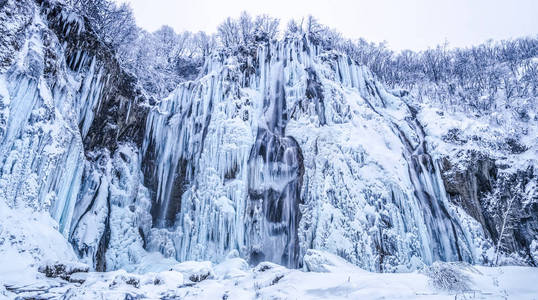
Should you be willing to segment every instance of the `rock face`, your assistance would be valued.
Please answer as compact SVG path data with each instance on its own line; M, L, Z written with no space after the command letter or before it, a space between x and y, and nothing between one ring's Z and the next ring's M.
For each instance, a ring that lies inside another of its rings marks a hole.
M460 206L471 216L477 220L484 226L491 229L492 224L487 224L483 213L484 210L480 203L480 199L484 198L486 194L492 191L497 175L497 170L494 160L477 152L471 152L467 164L467 168L459 169L452 165L448 158L443 159L443 177L446 190L453 202L454 201Z
M448 158L444 159L443 173L442 174L446 188L451 200L461 207L471 216L481 223L486 234L496 243L501 243L504 250L509 253L518 253L520 257L524 259L526 263L536 266L536 245L535 238L538 233L538 211L536 187L537 183L537 176L532 165L526 169L517 171L505 170L506 166L497 166L496 161L486 154L475 151L463 152L458 153L459 159L454 159L460 165L453 165ZM503 223L505 223L506 231L501 234Z
M107 148L114 151L117 147L119 142L128 141L141 145L144 129L143 125L147 111L141 104L147 101L147 97L138 85L135 76L122 69L115 57L115 53L102 43L91 29L85 19L68 12L68 9L54 2L39 0L35 2L41 6L41 13L45 18L50 29L56 34L59 42L65 44L64 54L67 65L72 71L84 73L85 70L89 70L93 76L85 79L79 92L83 97L88 97L87 101L81 101L81 105L88 115L79 117L81 124L79 124L84 143L85 149L90 151L96 148Z
M327 51L309 42L306 37L259 43L252 52L233 54L216 53L208 57L198 79L180 84L167 98L155 100L145 95L134 76L122 69L111 50L100 42L85 20L54 0L7 1L0 12L0 196L11 207L26 206L49 211L81 260L100 272L139 263L150 250L181 261L202 260L221 261L232 251L253 264L266 260L291 267L303 267L303 258L309 248L327 251L365 269L386 272L410 270L439 261L491 262L488 252L500 240L505 252L518 254L534 265L538 257L536 175L533 167L504 172L497 159L472 151L467 160L439 153L429 133L407 93L390 93L365 68L336 51ZM500 229L505 208L511 208L509 231ZM510 147L521 156L531 150Z
M89 271L89 266L82 264L76 264L53 263L44 265L39 268L39 272L44 273L46 277L54 278L58 277L65 280L69 280L71 275L75 273L84 273Z

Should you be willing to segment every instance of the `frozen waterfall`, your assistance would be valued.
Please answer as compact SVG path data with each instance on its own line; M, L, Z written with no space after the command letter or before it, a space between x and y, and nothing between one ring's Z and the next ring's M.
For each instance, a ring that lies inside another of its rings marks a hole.
M342 55L332 52L322 52L305 39L293 39L258 47L256 56L239 57L215 55L208 59L198 80L182 84L149 113L142 153L146 185L154 191L152 228L147 247L179 260L206 259L219 261L234 249L253 263L266 260L293 267L301 266L301 254L310 247L329 250L364 268L385 271L415 268L417 264L429 264L436 260L475 260L468 236L469 228L465 228L451 212L434 160L427 154L423 131L405 101L389 93L375 81L369 71Z

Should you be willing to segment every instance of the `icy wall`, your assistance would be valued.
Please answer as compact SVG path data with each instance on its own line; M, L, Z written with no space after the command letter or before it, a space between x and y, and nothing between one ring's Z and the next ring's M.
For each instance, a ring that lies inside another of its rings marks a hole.
M113 270L129 264L137 264L144 253L144 236L148 233L151 226L151 217L149 213L151 205L148 191L141 184L140 166L136 148L132 145L122 143L112 156L108 150L94 151L87 154L88 160L85 165L84 172L84 179L79 198L76 204L70 238L75 250L84 261L99 270Z
M137 146L130 143L119 143L122 134L129 133L129 141L136 142L136 128L132 125L141 109L129 107L139 100L129 84L130 78L122 73L110 50L100 43L91 31L86 31L85 20L54 1L5 1L0 14L2 68L0 74L0 199L12 209L27 207L40 211L48 211L58 223L58 230L73 243L79 255L97 269L117 268L136 259L136 254L126 258L130 252L144 251L142 238L144 230L149 231L141 222L151 226L151 219L147 220L139 210L148 211L151 205L147 191L139 187L140 170ZM95 188L100 193L93 201L87 202ZM96 188L95 181L104 183ZM115 245L122 253L114 252ZM131 242L127 237L134 232ZM136 209L131 204L136 199ZM88 212L95 213L90 218Z
M100 93L99 74L92 60L91 67L74 77L66 71L66 61L53 55L62 51L58 41L49 29L39 13L39 8L32 2L15 2L9 1L5 9L25 7L26 14L20 14L21 18L28 18L17 27L18 23L2 22L2 33L7 34L18 32L21 44L19 49L1 49L8 55L13 55L14 63L3 72L0 79L0 119L3 126L0 130L0 195L11 207L22 206L31 206L38 210L50 210L51 214L59 223L59 229L64 235L68 234L76 199L79 192L84 158L82 139L78 125L80 120L87 124L92 122L92 109ZM69 21L64 24L75 24L77 20Z
M385 271L409 269L438 260L475 262L480 260L475 242L481 241L480 232L473 230L475 223L463 214L464 223L447 200L437 162L428 154L423 131L412 110L402 99L390 94L372 78L370 73L347 58L334 52L322 52L305 40L297 39L258 47L256 56L224 57L215 56L205 64L205 72L199 80L181 85L171 96L161 101L149 114L143 149L147 183L157 191L152 213L155 226L149 238L148 247L180 260L195 259L219 260L235 248L253 263L268 260L293 267L301 265L301 256L308 247L329 250L367 269Z

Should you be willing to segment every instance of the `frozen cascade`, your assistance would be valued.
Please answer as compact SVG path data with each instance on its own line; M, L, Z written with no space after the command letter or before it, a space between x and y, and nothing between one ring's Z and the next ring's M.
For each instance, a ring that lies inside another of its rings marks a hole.
M104 85L101 69L97 67L96 60L81 52L72 57L62 55L66 45L60 45L57 39L53 39L47 23L38 12L41 8L32 3L25 3L35 12L33 21L26 29L26 34L22 49L15 53L15 62L0 77L0 109L0 122L6 125L0 128L0 195L11 207L29 206L39 210L49 210L52 216L59 224L59 231L67 238L80 189L85 160L82 139L93 120L93 115L98 109L99 101ZM56 70L56 76L52 81L45 61L46 51L57 51L59 60L57 67L70 67L70 70ZM69 31L74 27L78 34L84 29L81 19L73 15L62 14L60 20L63 24L63 31Z
M212 70L196 83L187 83L181 86L159 105L148 117L146 135L143 146L144 160L143 168L147 185L156 192L152 210L154 228L149 238L148 248L162 251L166 256L173 256L180 260L209 258L216 260L225 256L229 250L239 248L243 240L242 236L243 216L245 202L247 173L246 163L254 139L249 123L252 110L248 102L238 96L239 89L234 81L225 82L224 78L233 75L231 70L208 62L205 67ZM175 231L169 231L170 227L175 225Z
M70 241L79 257L97 270L116 269L131 263L137 263L146 252L144 246L151 227L149 191L144 187L138 148L129 143L121 143L113 152L91 145L96 149L84 149L91 141L82 142L91 134L95 135L94 119L99 118L104 101L113 102L117 95L123 102L122 93L128 95L133 90L118 89L124 74L114 60L95 49L87 49L89 43L102 47L92 34L84 31L84 20L76 15L65 13L62 3L33 1L12 2L8 4L27 7L32 16L23 29L11 28L1 28L4 32L19 30L16 35L22 38L20 51L14 50L13 63L0 72L0 198L13 208L29 207L41 211L49 211L52 217L58 224L58 230ZM131 108L130 100L127 115L122 121L127 124L130 114L139 113L138 108ZM0 26L10 25L2 22Z
M102 91L105 85L103 82L102 70L100 67L96 74L96 61L95 57L92 57L89 69L84 79L77 98L80 109L79 113L80 131L83 139L87 134L95 114L99 112L101 96ZM83 62L87 60L85 54L82 58Z
M470 249L472 249L468 235L468 230L464 230L458 219L452 216L441 179L439 175L438 165L434 163L427 152L424 131L416 119L414 109L410 107L400 99L386 92L383 87L373 80L368 71L361 70L351 61L340 58L336 66L339 80L345 85L357 88L366 105L386 122L391 132L402 142L402 155L409 171L408 178L411 183L412 194L406 193L395 198L403 197L407 204L395 202L396 206L412 205L412 209L409 214L402 210L404 230L411 232L399 232L399 236L406 236L417 240L408 246L387 244L387 241L377 241L377 248L382 252L378 256L381 270L386 270L388 266L383 267L383 261L393 255L391 247L412 247L408 250L411 254L417 251L424 263L429 264L436 260L453 261L463 260L471 262L478 259ZM387 215L383 221L388 229L396 225ZM401 187L392 188L392 201L396 194L402 194ZM416 242L420 243L415 251L413 249ZM398 265L393 262L388 265Z
M73 217L70 238L75 250L84 261L99 271L117 269L130 264L138 263L145 253L143 246L151 224L149 192L142 185L143 180L140 168L140 161L136 147L130 144L121 144L117 150L112 154L106 149L90 152L84 170L84 181Z
M387 92L366 69L336 52L322 52L305 39L291 39L258 47L256 56L232 57L215 55L207 60L200 78L193 82L184 83L149 113L143 149L143 166L147 186L155 192L152 211L154 226L148 239L148 248L180 260L199 259L221 260L229 251L236 249L253 263L268 260L294 267L302 265L301 257L306 249L313 248L331 251L366 269L382 271L408 270L438 260L477 260L469 235L474 224L462 224L448 203L436 163L426 152L425 138L411 108L401 99Z
M63 234L67 235L72 212L77 195L82 171L80 167L83 159L82 142L76 125L70 123L69 116L55 106L55 96L49 88L41 76L39 47L28 45L31 50L19 55L27 57L27 65L14 65L1 80L8 83L2 100L9 107L8 114L7 130L1 138L0 163L0 185L3 196L13 205L29 205L38 209L50 209L52 215L60 224L60 230ZM37 73L28 73L27 68Z
M267 260L291 267L298 267L299 255L297 229L300 216L299 207L303 170L301 149L293 137L284 137L287 118L287 114L285 92L283 84L284 80L284 71L282 63L269 64L261 69L261 74L265 73L267 68L270 76L262 76L264 101L264 118L267 124L259 124L256 141L251 151L249 158L248 203L247 208L250 221L247 244L252 264Z
M459 237L465 239L458 220L451 217L447 208L448 203L444 186L437 175L439 171L426 150L426 144L424 140L424 131L415 119L411 124L418 134L420 141L418 146L411 154L412 147L408 144L408 151L404 152L409 164L409 171L411 180L414 186L416 195L421 203L427 230L427 235L430 241L428 244L429 251L425 251L424 255L425 262L429 264L435 261L441 260L446 261L473 261L473 256L468 250L469 245L467 241L458 241ZM403 133L400 133L403 138Z
M153 214L156 227L171 226L177 218L175 231L153 230L153 236L158 237L154 247L181 260L201 258L219 260L232 249L237 249L245 256L264 250L275 261L290 265L297 265L296 236L287 231L296 232L299 212L297 208L300 189L300 177L297 173L300 169L300 150L293 138L283 136L287 117L283 85L279 97L275 96L276 82L270 74L285 67L274 63L280 58L269 55L262 46L253 64L268 60L262 72L269 73L261 78L240 73L233 57L222 61L217 57L207 62L204 68L208 73L195 83L184 84L160 104L148 117L147 134L143 149L146 160L154 160L155 167L147 175L150 188L153 184L157 193ZM274 201L275 211L261 214L267 216L261 219L247 215L247 205L252 211L263 202L269 210L269 199L278 193L271 193L271 184L283 185L273 190L282 193L281 205ZM250 224L266 219L280 220L260 231ZM260 157L260 149L268 147L276 148L283 148L280 154L268 152ZM275 177L264 182L254 179L253 173L261 174L265 173ZM266 242L268 249L282 248L276 252L259 248ZM272 164L257 163L264 158L276 162ZM269 235L275 236L279 230L281 237L270 241ZM250 195L256 199L250 199L260 204L253 205L246 199ZM285 251L290 263L281 259ZM287 211L277 212L284 204ZM281 54L290 49L278 48ZM260 195L265 195L266 201L260 201ZM164 238L170 242L157 242ZM173 248L162 246L174 244ZM258 241L252 242L257 235ZM297 90L296 94L305 93ZM212 228L211 224L219 225Z

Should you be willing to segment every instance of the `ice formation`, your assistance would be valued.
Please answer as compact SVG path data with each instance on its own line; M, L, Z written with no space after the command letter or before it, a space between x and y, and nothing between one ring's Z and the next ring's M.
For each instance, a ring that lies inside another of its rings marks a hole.
M40 210L50 209L52 217L59 222L59 230L66 236L68 235L74 207L80 188L84 157L82 139L78 127L78 118L74 117L75 113L91 122L88 110L83 111L80 102L87 103L83 95L80 101L78 95L74 96L69 88L65 78L59 78L55 86L51 87L43 75L45 65L44 58L43 34L45 25L37 13L35 21L28 30L30 34L18 56L17 61L1 78L2 106L6 107L2 117L7 122L6 130L0 131L0 195L11 206L30 206ZM87 94L88 85L81 88L81 94ZM90 70L86 76L91 78L93 70Z
M258 48L257 57L249 57L240 62L234 57L214 57L203 66L206 71L199 80L183 84L168 98L162 100L149 114L143 149L148 186L155 186L157 204L152 212L154 225L150 239L162 253L180 260L197 259L221 260L229 251L237 250L252 263L267 260L292 267L302 266L301 257L308 248L329 250L366 269L382 271L412 269L418 264L429 264L436 260L476 262L480 260L470 235L471 229L452 213L440 176L438 163L428 152L423 130L412 109L404 100L389 93L366 70L344 56L334 52L321 52L305 39L272 43Z

